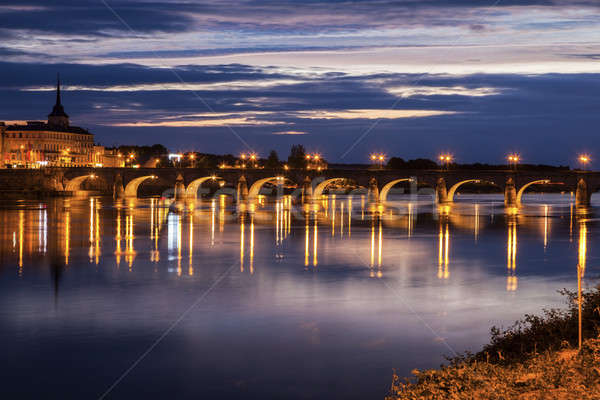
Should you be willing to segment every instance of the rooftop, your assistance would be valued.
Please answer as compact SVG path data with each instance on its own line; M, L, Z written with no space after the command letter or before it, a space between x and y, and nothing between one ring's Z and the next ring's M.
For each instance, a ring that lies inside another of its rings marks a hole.
M93 135L89 131L83 128L75 126L63 126L51 125L43 121L27 121L26 125L19 124L15 124L6 126L6 132L25 131L43 131L65 133L73 133Z

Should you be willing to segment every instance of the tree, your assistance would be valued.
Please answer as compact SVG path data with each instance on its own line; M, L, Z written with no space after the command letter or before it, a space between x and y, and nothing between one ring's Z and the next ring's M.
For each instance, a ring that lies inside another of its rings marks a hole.
M277 153L275 150L271 150L265 164L265 167L271 169L276 169L280 167L280 161Z
M288 157L288 165L292 168L297 168L302 169L306 167L306 152L304 146L299 144L297 145L293 145L291 149L290 154Z
M398 157L391 157L387 163L387 167L391 169L402 169L406 167L406 163L402 158Z

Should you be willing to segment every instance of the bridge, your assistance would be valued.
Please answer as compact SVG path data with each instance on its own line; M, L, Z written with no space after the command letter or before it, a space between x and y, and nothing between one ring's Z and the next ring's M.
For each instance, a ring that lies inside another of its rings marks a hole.
M329 169L321 171L294 169L214 169L192 168L45 168L38 170L0 170L0 186L4 189L40 190L67 195L79 192L86 181L95 180L102 183L102 193L112 195L116 198L137 197L140 186L150 182L172 188L176 198L196 198L200 188L210 182L218 182L239 200L254 200L265 185L295 187L304 201L319 199L324 191L334 186L361 188L367 191L369 201L383 203L392 189L400 184L409 185L412 194L418 189L430 188L438 203L452 203L463 184L484 184L495 186L503 192L505 205L511 207L518 207L526 190L535 184L559 184L568 192L574 192L576 206L589 206L592 193L600 190L600 173L587 171L467 170L445 170Z

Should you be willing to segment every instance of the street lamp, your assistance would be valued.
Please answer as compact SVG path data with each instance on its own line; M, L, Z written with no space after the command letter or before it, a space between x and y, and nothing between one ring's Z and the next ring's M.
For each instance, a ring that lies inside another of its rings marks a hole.
M582 154L580 155L579 155L578 159L582 166L582 169L585 171L587 164L589 164L591 161L591 157L587 154Z
M385 160L386 156L383 154L378 154L371 154L370 158L373 163L378 165L380 169L383 168L383 164Z
M515 154L510 154L506 157L509 163L516 171L517 165L520 161L520 157L518 154L514 153Z
M439 156L439 158L440 162L444 165L447 170L449 167L450 162L453 160L453 156L449 154L443 154Z

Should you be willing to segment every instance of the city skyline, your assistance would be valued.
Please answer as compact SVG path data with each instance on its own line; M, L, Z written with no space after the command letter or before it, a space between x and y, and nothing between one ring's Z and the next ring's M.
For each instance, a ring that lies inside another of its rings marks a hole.
M593 132L599 121L596 96L600 85L598 59L600 52L592 34L600 16L598 5L587 1L491 2L486 6L470 1L424 2L321 2L300 5L289 2L243 2L233 10L216 1L197 5L174 1L45 2L28 0L17 3L1 2L0 13L6 21L0 35L3 39L0 68L0 120L38 120L53 101L55 75L60 71L63 83L63 102L75 124L88 128L103 145L163 143L172 150L225 154L252 150L266 156L272 148L284 156L292 144L301 143L310 151L323 153L330 162L365 163L373 151L410 159L420 157L436 159L440 153L450 152L461 162L503 163L510 152L519 152L524 162L577 165L578 154L596 154L600 140Z

